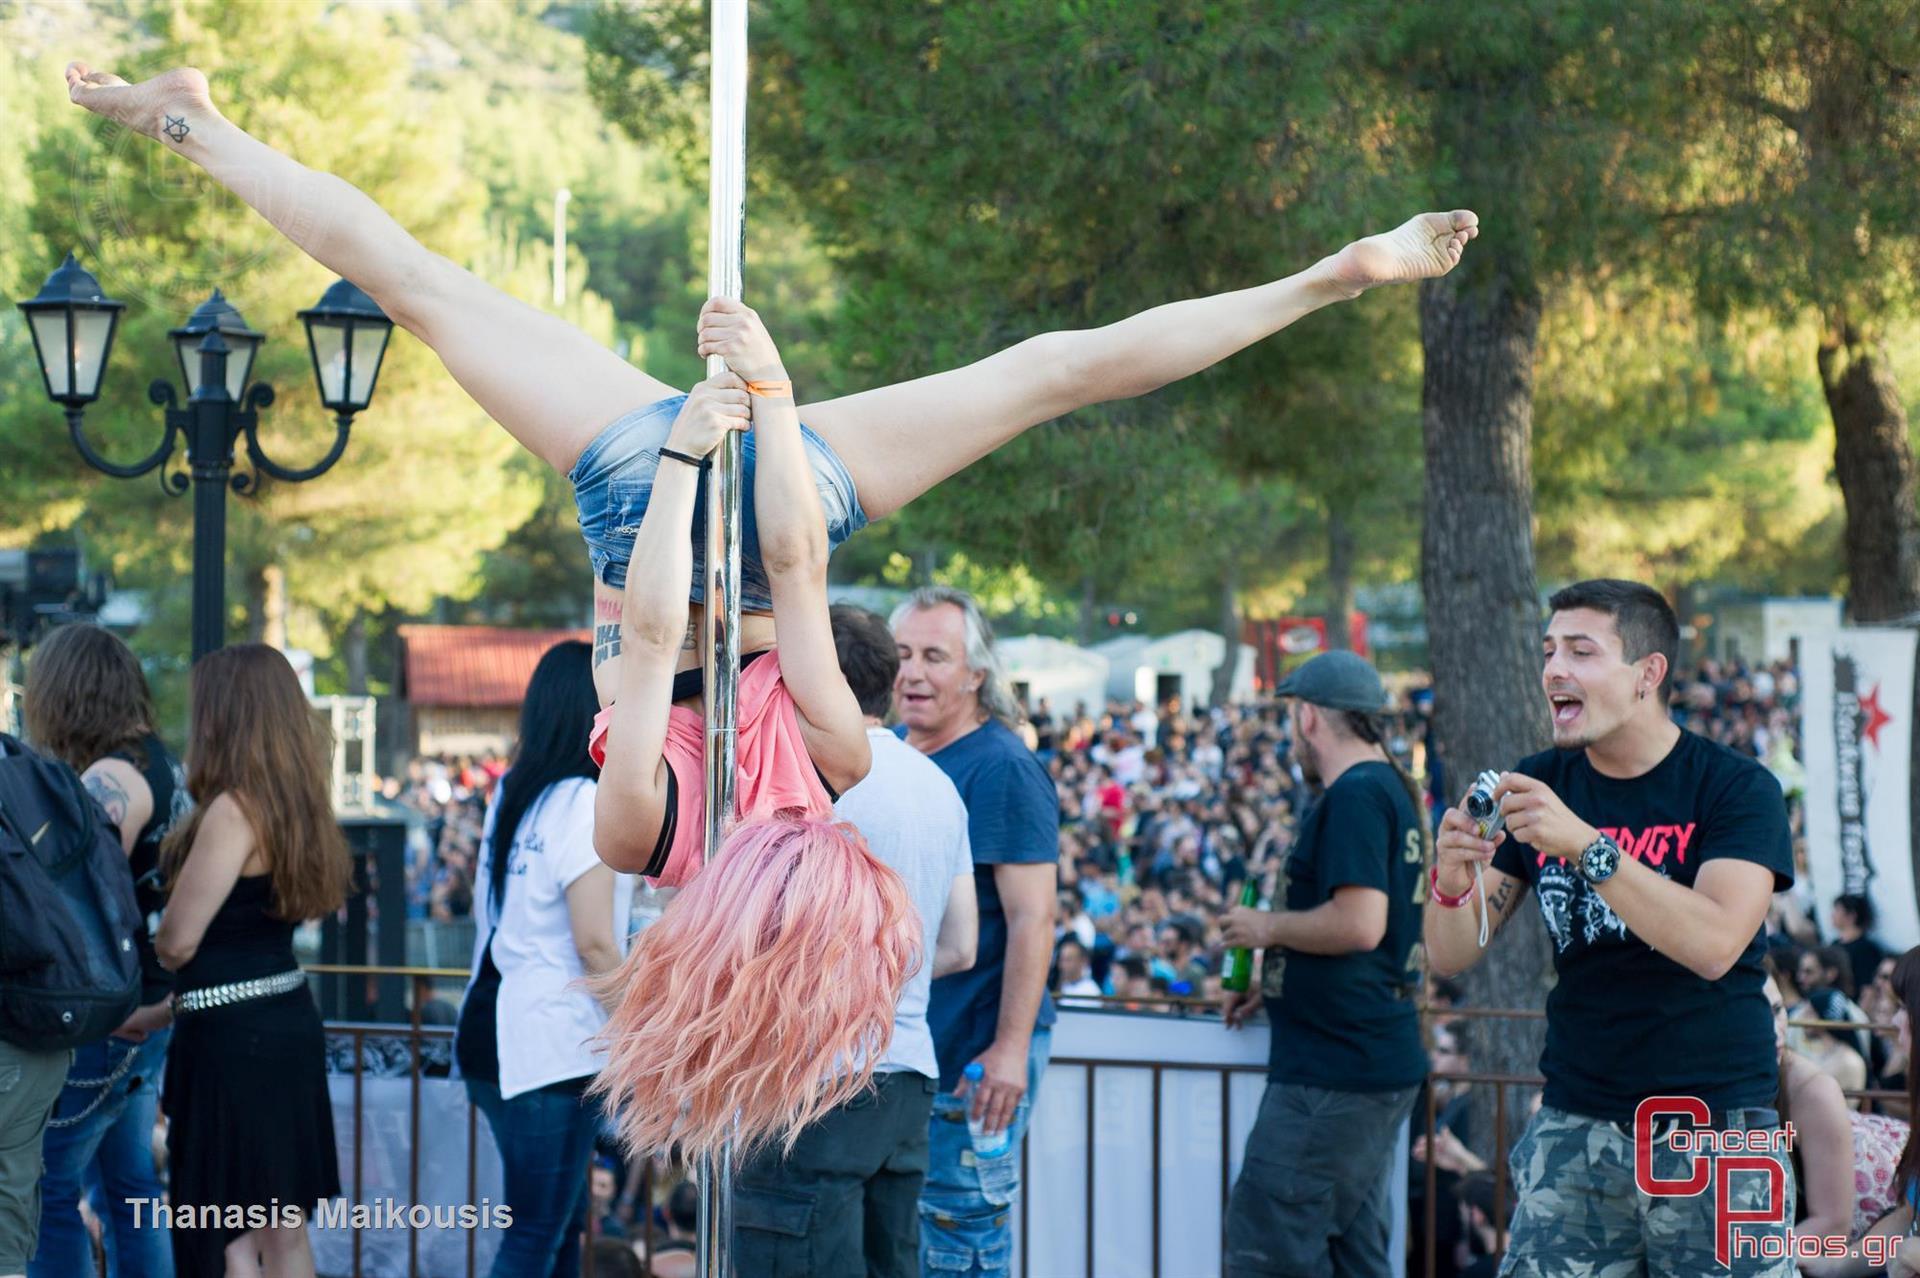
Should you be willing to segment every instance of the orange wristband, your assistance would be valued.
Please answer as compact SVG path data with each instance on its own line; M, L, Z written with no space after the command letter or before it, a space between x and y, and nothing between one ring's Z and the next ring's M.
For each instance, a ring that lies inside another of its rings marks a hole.
M791 381L746 381L745 386L751 396L767 398L793 398L793 389Z

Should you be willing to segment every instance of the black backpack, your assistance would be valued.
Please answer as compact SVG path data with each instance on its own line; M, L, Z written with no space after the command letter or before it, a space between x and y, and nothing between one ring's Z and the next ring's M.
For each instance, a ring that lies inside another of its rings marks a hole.
M82 1046L104 1039L139 1007L141 972L135 934L144 924L137 907L128 860L110 822L69 766L35 754L13 737L0 732L0 1039L27 1050L44 1051Z

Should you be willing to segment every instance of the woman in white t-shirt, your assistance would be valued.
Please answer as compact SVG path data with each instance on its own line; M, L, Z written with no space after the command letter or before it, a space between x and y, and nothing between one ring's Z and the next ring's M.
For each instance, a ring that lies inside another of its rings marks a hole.
M597 770L586 747L597 706L588 643L572 641L552 647L538 664L527 689L514 761L492 796L475 877L477 932L473 971L456 1033L456 1057L472 1103L484 1113L502 1155L505 1200L514 1215L490 1270L493 1278L568 1278L581 1272L580 1241L587 1220L586 1169L601 1111L584 1093L604 1059L591 1045L607 1016L583 985L583 977L612 970L624 956L634 878L605 868L594 850L593 819Z

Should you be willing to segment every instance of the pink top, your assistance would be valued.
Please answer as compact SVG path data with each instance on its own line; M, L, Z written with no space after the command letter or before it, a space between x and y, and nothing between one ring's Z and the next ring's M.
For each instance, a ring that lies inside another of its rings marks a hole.
M741 670L737 699L736 822L767 818L786 810L797 810L814 819L831 819L833 801L808 754L800 729L796 706L784 683L775 650ZM674 834L660 875L648 880L658 886L677 887L687 882L704 865L705 811L704 717L699 713L678 705L671 707L663 756L674 772L677 794ZM589 745L591 757L604 769L606 740L613 708L605 708L595 718Z

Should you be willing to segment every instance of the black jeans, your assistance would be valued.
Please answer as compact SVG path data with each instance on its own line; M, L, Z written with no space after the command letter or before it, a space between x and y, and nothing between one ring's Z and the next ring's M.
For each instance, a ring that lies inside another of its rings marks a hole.
M791 1155L782 1159L778 1146L756 1156L737 1171L733 1206L735 1263L740 1274L774 1278L919 1278L919 1197L928 1164L928 1127L936 1081L915 1072L876 1074L875 1088L836 1109L802 1133Z

